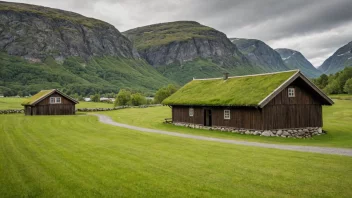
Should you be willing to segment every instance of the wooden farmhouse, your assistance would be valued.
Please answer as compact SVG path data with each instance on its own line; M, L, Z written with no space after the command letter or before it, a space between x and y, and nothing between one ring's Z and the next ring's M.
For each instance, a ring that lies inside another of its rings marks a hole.
M322 127L323 123L322 116L322 105L332 105L333 101L311 82L298 70L272 73L253 75L229 77L226 74L223 78L195 79L187 84L171 96L163 101L163 104L172 107L172 123L186 123L201 126L206 126L229 127L239 129L268 130L277 129L284 129L314 127Z
M71 115L75 114L75 106L79 102L75 100L56 89L51 89L53 90L43 90L34 95L30 98L23 102L22 104L24 108L25 115Z

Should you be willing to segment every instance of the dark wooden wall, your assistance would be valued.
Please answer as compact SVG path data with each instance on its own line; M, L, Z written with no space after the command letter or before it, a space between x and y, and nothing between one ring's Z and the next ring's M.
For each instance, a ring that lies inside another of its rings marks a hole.
M309 127L322 127L323 123L322 118L322 108L321 103L315 95L311 94L312 92L309 87L308 87L298 79L285 89L281 92L271 101L263 108L263 119L264 129L296 128ZM295 97L288 97L288 88L295 88Z
M216 126L222 126L239 128L250 129L261 129L262 127L262 123L261 110L259 109L247 107L229 108L220 107L216 108L212 108L212 117L213 125ZM230 119L224 119L224 110L230 110Z
M194 115L193 117L189 116L189 107L181 106L175 106L173 107L172 108L172 114L173 122L180 122L196 124L204 124L204 121L203 108L199 107L193 107L194 109Z
M316 93L299 78L281 92L266 105L263 109L251 107L194 107L194 117L189 117L189 106L173 106L172 111L173 122L179 122L199 124L204 125L204 109L212 109L212 126L220 126L250 129L257 129L261 130L272 129L300 128L307 127L323 127L322 112L322 103L317 95L313 95ZM228 108L231 112L231 120L224 120L224 110ZM292 88L295 88L295 97L288 97L288 88Z
M191 107L185 106L173 106L172 110L172 114L173 122L182 122L187 123L200 124L204 125L204 113L205 109L211 109L212 113L212 125L215 126L233 127L237 128L256 129L260 129L263 127L262 122L261 110L256 108L240 107L236 108L232 107L227 108L223 107L194 107L194 117L189 116L189 108ZM230 115L231 115L229 120L224 120L224 110L230 110Z
M34 106L25 106L25 115L71 115L75 114L75 103L61 95L57 93L54 93L38 103ZM50 97L61 97L61 103L59 104L50 104Z

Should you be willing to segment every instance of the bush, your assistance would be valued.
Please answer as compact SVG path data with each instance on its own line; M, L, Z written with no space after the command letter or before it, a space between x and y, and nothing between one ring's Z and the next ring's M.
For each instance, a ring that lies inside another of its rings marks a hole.
M131 92L124 89L121 89L117 95L114 103L114 106L123 106L128 105L130 104L131 96Z
M131 104L134 106L138 106L146 104L147 102L146 97L139 93L134 93L136 94L132 94L131 99Z
M96 94L92 96L91 97L91 101L96 102L100 102L100 94Z
M177 87L174 85L170 84L166 87L164 87L160 89L157 91L154 99L155 101L155 103L160 103L165 99L170 96L177 91Z
M352 94L352 78L351 78L347 80L344 86L344 92L349 93L347 94Z

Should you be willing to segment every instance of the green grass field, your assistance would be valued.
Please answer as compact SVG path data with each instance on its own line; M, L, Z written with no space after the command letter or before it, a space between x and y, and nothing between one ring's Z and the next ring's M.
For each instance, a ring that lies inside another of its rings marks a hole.
M0 98L0 110L7 109L21 109L24 107L20 104L26 99L22 98ZM76 107L77 108L112 108L113 106L113 104L104 103L100 102L79 102L78 106L77 104Z
M42 116L0 115L0 197L352 197L352 158L339 156L305 153L234 145L187 139L155 134L143 133L102 124L98 122L96 117L90 116ZM164 108L148 108L154 111L161 110Z
M348 100L352 100L352 95L350 94L337 94L333 95L329 95L329 97L333 99Z
M164 130L201 135L223 138L236 139L262 142L275 143L292 144L305 145L320 146L339 147L352 148L352 101L348 100L335 100L335 104L332 106L324 106L323 109L324 129L328 132L327 134L307 139L299 139L275 137L268 137L245 135L216 131L212 131L175 126L168 124L163 124L164 118L171 118L171 109L165 106L163 107L127 109L116 111L105 112L103 113L112 117L115 121L148 128L160 129Z

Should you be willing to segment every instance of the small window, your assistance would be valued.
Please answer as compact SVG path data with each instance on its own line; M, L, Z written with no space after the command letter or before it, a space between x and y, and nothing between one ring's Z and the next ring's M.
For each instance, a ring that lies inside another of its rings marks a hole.
M50 104L54 104L55 102L55 97L50 97Z
M295 89L293 88L288 88L288 97L295 97Z
M60 104L61 102L61 97L50 97L50 104Z
M194 116L194 109L193 108L189 108L189 116L192 117Z
M228 119L228 121L231 117L230 114L230 110L224 110L224 119Z

